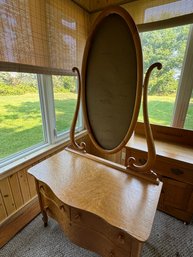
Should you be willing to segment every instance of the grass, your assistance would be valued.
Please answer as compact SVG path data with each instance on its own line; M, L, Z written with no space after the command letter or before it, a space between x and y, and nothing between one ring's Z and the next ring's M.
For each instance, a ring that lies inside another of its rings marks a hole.
M55 102L56 118L56 128L58 133L59 133L66 130L70 128L73 116L75 111L76 99L76 94L72 93L54 93Z
M171 126L174 105L175 101L175 97L173 96L148 96L148 111L149 115L150 123L155 124L169 126ZM191 98L185 122L184 128L187 129L193 130L193 98ZM142 110L140 110L139 119L139 121L143 121Z
M0 103L0 158L3 158L44 141L40 108L38 95L34 93L32 94L5 96L0 96ZM76 103L76 94L70 93L55 93L56 127L58 132L64 131L70 127ZM165 97L159 96L149 96L149 114L151 123L159 124L168 126L171 124L173 105L174 107L174 97L169 96ZM189 107L185 124L185 128L193 130L193 99L192 97ZM142 115L141 111L138 119L142 121Z
M40 109L39 99L38 95L34 93L35 94L30 94L10 96L0 96L0 101L0 158L3 158L40 143L44 143L44 138L42 125L42 121ZM56 122L56 127L58 131L63 131L69 128L71 123L74 112L76 101L76 94L70 93L56 93L55 96Z

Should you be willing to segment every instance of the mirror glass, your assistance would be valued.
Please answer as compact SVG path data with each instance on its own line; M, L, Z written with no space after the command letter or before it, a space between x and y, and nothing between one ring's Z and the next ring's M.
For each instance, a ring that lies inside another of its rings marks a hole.
M138 63L136 45L133 35L125 19L118 14L114 13L101 19L90 36L86 54L83 61L85 65L83 73L83 89L84 99L83 110L86 117L86 125L88 130L91 134L91 137L98 146L106 150L111 150L119 146L127 134L132 122L136 100L138 77L137 71Z

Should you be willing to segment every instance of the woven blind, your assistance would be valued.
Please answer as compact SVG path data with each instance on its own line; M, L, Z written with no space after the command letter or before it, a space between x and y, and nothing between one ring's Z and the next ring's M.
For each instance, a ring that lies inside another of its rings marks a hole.
M0 0L0 54L1 70L3 65L11 67L12 70L29 65L33 65L29 69L37 67L37 73L38 71L38 67L42 67L43 74L53 70L55 74L57 71L67 71L71 70L73 66L81 67L82 56L88 32L89 20L89 15L70 0Z
M122 5L132 16L136 23L136 24L140 24L159 21L169 19L180 16L189 14L193 12L193 1L191 0L138 0L140 1L136 1L126 4Z
M134 20L136 24L140 26L145 25L144 27L148 26L149 29L151 29L151 23L153 28L155 28L155 23L160 24L164 22L164 26L168 27L169 26L175 26L176 23L183 24L188 24L193 23L193 0L137 0L121 5L121 6L128 11ZM93 23L97 16L98 12L91 14L91 22Z

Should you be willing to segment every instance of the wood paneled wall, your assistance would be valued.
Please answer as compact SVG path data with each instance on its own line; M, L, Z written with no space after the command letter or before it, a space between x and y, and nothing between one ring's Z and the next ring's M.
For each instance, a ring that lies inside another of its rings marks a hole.
M25 169L7 177L0 181L0 222L4 221L5 219L9 217L36 196L36 191L34 178L30 175L28 174L26 169Z

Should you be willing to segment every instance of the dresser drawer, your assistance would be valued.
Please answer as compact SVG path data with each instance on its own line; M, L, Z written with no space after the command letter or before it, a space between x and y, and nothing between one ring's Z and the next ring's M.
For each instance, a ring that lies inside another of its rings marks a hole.
M193 169L190 169L186 167L182 164L178 163L170 162L170 160L162 161L157 158L154 168L155 171L163 176L165 176L185 183L192 184L193 186Z
M163 178L163 186L162 191L164 195L164 206L166 206L168 205L174 208L179 209L184 211L188 210L189 205L191 197L191 195L193 192L193 185L190 185L185 183L170 179L166 178Z
M65 204L57 198L50 188L48 186L41 182L39 182L39 190L43 204L43 206L47 212L48 211L51 215L52 216L56 216L60 217L61 216L65 216L69 218L70 218L70 211L69 206Z
M101 218L91 213L80 210L76 208L71 208L71 218L73 223L86 227L101 234L106 238L111 241L117 246L127 251L128 254L131 250L131 245L132 239L127 233L122 230L115 227L114 227Z
M162 176L168 177L182 182L192 184L193 186L193 167L191 168L190 169L191 164L190 166L189 164L187 168L184 163L180 162L176 162L167 158L163 158L159 156L157 156L156 159L156 161L152 169L157 173ZM129 156L135 157L137 162L137 164L141 165L145 163L147 159L147 153L139 150L136 150L130 149L127 154L127 160Z
M133 245L136 246L134 250L135 251L133 254L129 251L124 250L123 248L119 247L116 245L110 240L99 233L99 232L88 227L83 224L79 224L73 223L70 227L70 231L69 236L72 242L73 242L80 246L95 252L104 257L115 257L138 256L140 255L136 255L138 249L142 250L141 249L141 247L142 243L137 243Z

